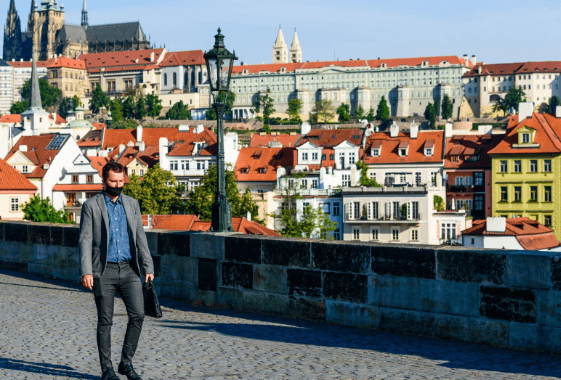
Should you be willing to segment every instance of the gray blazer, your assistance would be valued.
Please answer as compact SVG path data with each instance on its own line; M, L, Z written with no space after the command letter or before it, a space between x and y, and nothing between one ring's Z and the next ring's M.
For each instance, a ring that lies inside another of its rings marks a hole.
M104 196L101 192L83 204L81 212L79 245L81 268L81 275L92 274L94 278L100 278L103 274L107 263L109 239L109 220ZM154 267L142 222L140 206L135 198L122 194L122 199L127 219L129 237L131 249L131 268L140 276L141 274L140 268L146 274L154 274Z

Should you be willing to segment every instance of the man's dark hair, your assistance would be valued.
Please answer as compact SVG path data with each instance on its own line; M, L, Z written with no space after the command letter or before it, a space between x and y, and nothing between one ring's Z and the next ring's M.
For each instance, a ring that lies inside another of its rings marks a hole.
M123 165L112 160L111 160L104 166L102 172L103 180L106 181L108 177L109 173L109 171L112 171L116 173L124 173L124 169Z

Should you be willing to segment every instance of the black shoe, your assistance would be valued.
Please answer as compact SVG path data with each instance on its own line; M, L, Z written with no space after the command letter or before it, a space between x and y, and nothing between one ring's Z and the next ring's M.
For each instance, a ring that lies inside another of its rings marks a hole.
M142 379L134 370L132 364L128 364L126 365L121 362L118 367L118 370L119 374L126 375L128 380L142 380Z
M101 380L120 380L117 376L112 368L107 370L102 373Z

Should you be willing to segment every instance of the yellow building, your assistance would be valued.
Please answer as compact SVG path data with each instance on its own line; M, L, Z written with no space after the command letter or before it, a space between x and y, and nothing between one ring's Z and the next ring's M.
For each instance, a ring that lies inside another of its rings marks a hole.
M84 96L88 87L88 79L85 61L58 56L48 60L46 65L47 67L47 79L50 84L62 91L62 97L72 97L76 95L80 97Z

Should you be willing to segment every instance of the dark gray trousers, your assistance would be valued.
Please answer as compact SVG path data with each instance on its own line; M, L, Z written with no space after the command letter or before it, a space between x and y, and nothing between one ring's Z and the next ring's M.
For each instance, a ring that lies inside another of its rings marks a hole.
M111 359L111 327L113 323L114 305L115 292L117 291L124 302L129 318L121 355L121 361L125 364L131 363L136 350L141 332L144 315L144 303L141 280L126 261L119 263L107 263L105 271L101 278L94 279L94 285L93 289L98 316L97 333L97 342L102 372L113 367Z

